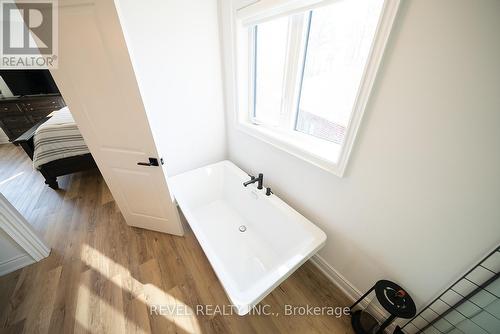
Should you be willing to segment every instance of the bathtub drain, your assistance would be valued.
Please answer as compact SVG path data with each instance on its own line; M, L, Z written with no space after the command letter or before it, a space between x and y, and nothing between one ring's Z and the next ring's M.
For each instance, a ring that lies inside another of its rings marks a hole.
M246 227L245 225L241 225L239 228L240 233L241 232L245 232L247 228Z

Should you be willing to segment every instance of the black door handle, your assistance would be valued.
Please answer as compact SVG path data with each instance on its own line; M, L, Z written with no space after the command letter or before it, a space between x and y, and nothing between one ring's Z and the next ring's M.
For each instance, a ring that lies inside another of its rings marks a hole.
M149 163L145 162L138 162L137 165L146 166L159 166L159 164L158 159L149 157ZM163 159L162 158L160 159L162 166L163 164Z

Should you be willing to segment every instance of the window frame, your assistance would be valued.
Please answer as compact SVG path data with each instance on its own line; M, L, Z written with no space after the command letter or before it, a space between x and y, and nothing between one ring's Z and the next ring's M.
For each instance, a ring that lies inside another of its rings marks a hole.
M276 12L271 10L272 16L266 17L259 13L259 19L253 22L247 18L243 21L237 19L237 11L235 15L235 36L236 74L235 78L236 92L236 128L241 131L340 177L344 175L349 158L376 76L398 9L400 0L384 0L372 43L360 83L349 122L347 126L343 144L339 145L295 130L296 125L292 127L292 131L277 127L270 126L259 122L255 114L255 74L256 70L254 61L255 53L255 31L258 35L258 24L270 19L276 18ZM295 48L300 47L298 54L298 59L286 60L286 66L295 66L294 70L287 67L284 74L295 73L295 78L284 78L283 100L281 108L289 108L294 111L285 113L288 117L282 122L292 122L292 115L297 118L303 74L298 72L298 65L304 71L305 58L307 50L307 43L301 43L303 38L307 38L310 28L311 13L304 13L298 17L303 17L302 22L294 24L302 24L301 36L289 36L288 43L295 43ZM303 7L290 12L279 13L279 15L293 15L294 11L307 12L332 2L328 0L324 1L315 2L313 6ZM292 96L299 96L293 102ZM307 28L303 27L307 22ZM293 32L294 28L288 31ZM303 19L308 16L307 20Z
M284 76L282 79L282 94L283 98L281 103L280 112L282 116L280 123L281 129L292 128L293 119L297 118L298 104L299 100L294 99L300 95L299 93L302 82L301 74L303 74L307 49L307 39L309 35L311 11L307 14L299 15L293 15L289 21L289 26L287 40L287 55L286 53ZM258 60L257 55L258 25L255 25L249 28L249 48L251 55L249 63L252 75L249 79L251 84L249 86L250 104L249 108L250 112L250 118L253 124L260 125L264 124L257 118L256 111L256 93L257 87L256 68ZM299 67L303 68L299 72Z

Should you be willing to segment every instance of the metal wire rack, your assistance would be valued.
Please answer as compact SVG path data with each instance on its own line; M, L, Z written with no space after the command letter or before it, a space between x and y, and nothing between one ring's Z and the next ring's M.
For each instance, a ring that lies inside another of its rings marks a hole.
M419 333L432 334L500 334L500 279L500 245L460 278L413 318L401 327L402 332L408 334L415 334Z

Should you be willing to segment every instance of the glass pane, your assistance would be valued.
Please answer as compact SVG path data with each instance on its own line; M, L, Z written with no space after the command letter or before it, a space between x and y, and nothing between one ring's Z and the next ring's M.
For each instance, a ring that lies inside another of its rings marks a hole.
M255 118L261 122L270 125L278 125L280 118L286 52L288 27L288 18L284 17L261 24L256 28L255 59L255 74L256 78L255 83Z
M303 73L302 87L297 114L296 130L320 138L337 143L342 144L353 106L371 45L382 6L383 0L368 1L358 0L342 0L327 6L312 10L306 56Z

